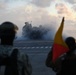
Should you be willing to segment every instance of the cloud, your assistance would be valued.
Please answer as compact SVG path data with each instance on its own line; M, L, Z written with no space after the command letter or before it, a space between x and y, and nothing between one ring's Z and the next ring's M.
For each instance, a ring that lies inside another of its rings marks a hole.
M54 16L49 15L49 14L45 9L41 8L34 7L33 5L25 5L27 6L23 5L23 6L19 6L11 9L5 10L1 13L1 11L0 14L1 14L0 17L0 23L4 22L5 21L10 21L16 24L19 28L18 36L19 34L20 36L22 31L22 27L23 27L25 22L27 21L28 22L33 22L31 23L35 26L42 25L50 25L51 27L51 24L53 28L57 23L56 17Z
M68 13L68 9L65 4L61 3L58 4L58 2L55 6L58 12L58 14L64 14Z
M76 13L76 4L75 5L74 4L72 8Z
M67 4L61 3L57 3L55 6L58 14L60 15L58 16L63 16L67 18L67 19L72 19L73 21L76 17L75 16L75 12L69 7L65 5ZM70 17L71 17L72 18L70 18Z
M5 21L10 21L16 24L19 28L18 36L19 35L21 35L22 31L22 27L24 26L26 21L28 22L32 22L32 25L37 26L41 25L45 25L47 28L47 25L50 29L52 26L52 28L55 32L56 30L59 26L61 21L61 18L58 18L58 16L53 16L48 14L50 13L45 9L47 8L41 8L37 7L34 5L30 4L26 5L24 4L13 7L12 6L11 8L11 3L2 2L2 4L0 1L0 5L2 5L0 8L2 8L2 12L0 12L0 23L4 22ZM71 18L72 12L71 14L71 10L67 8L65 4L58 4L55 6L57 11L59 15L64 15L64 13L67 17ZM67 28L68 28L67 25L73 25L73 23L71 24L69 20L68 23L64 26ZM50 32L48 32L49 36L48 37L50 36ZM38 0L42 2L44 0ZM40 6L43 7L48 6L46 5L44 6ZM45 0L43 3L45 4ZM10 6L10 9L7 8L9 8ZM71 20L73 20L72 18ZM74 28L76 28L75 26ZM73 27L72 28L73 30Z
M0 0L0 2L5 2L6 3L13 2L24 1L31 1L29 0Z
M9 5L11 8L11 6L15 7L19 5L23 5L31 2L29 1L31 0L0 0L0 7L6 7L6 9Z
M50 6L51 0L32 0L31 4L32 3L35 4L37 6L42 7L46 7Z
M70 20L65 20L64 31L65 35L67 36L71 36L76 38L76 34L75 36L76 32L76 21Z
M76 2L76 0L64 0L72 4L75 4Z
M7 3L6 3L2 1L0 1L0 11L5 10L7 6Z

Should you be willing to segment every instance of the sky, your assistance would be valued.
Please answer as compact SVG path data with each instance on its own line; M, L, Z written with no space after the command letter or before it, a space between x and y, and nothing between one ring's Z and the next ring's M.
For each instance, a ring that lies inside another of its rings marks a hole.
M24 26L26 21L30 23L32 23L33 26L46 25L51 27L55 29L53 30L57 30L59 26L63 16L64 18L65 16L65 21L63 34L68 35L66 36L71 36L76 37L75 33L76 35L76 0L0 0L0 23L2 23L6 21L10 21L17 25L19 28L18 35L21 36L22 31L22 27Z

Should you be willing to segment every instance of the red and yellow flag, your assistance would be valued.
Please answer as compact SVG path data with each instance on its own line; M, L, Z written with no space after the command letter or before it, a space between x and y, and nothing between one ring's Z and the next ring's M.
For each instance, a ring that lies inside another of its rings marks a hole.
M64 41L62 37L62 33L64 25L64 16L61 23L61 24L58 30L55 35L53 47L52 51L53 49L53 54L52 61L55 62L57 58L63 54L64 53L68 51L69 49L67 45Z

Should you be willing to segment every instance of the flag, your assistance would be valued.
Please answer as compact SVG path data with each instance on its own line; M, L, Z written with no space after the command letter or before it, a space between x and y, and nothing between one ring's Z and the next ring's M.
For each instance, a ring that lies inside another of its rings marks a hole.
M68 51L69 49L67 45L64 41L62 37L62 35L64 24L64 16L62 20L62 21L58 30L55 35L53 47L52 51L53 49L52 54L53 52L52 60L53 62L57 61L55 60L64 53Z

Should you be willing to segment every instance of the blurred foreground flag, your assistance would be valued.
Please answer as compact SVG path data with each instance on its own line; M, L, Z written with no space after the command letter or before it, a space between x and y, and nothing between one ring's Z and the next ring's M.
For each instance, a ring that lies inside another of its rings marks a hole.
M64 16L62 20L62 21L58 30L55 35L53 47L52 51L53 50L52 54L53 53L52 60L53 62L57 61L55 60L64 53L68 51L69 49L67 45L64 41L62 37L62 33L64 25Z

